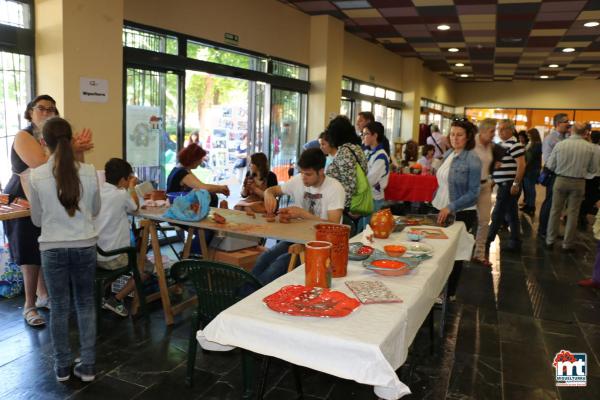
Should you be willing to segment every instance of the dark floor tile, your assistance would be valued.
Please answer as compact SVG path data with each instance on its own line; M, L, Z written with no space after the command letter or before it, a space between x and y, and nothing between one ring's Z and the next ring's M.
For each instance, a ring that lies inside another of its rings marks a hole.
M307 368L300 368L300 381L302 386L303 392L309 395L320 398L326 398L331 391L335 383L339 382L339 378L326 374L321 373ZM294 374L290 368L283 377L277 386L290 391L296 391L296 384Z
M508 382L503 385L505 399L516 399L539 400L559 400L558 394L555 389L545 389L520 385Z
M327 399L330 400L350 400L354 399L375 400L377 399L372 386L358 384L357 382L346 380L339 380L333 387Z
M131 383L108 376L105 376L87 385L73 396L69 399L77 400L78 399L93 400L97 399L102 400L108 399L113 400L124 400L131 399L138 394L142 392L145 388Z
M455 360L452 370L447 396L453 398L495 399L502 400L502 382L501 363L500 358L494 358L482 356L474 354L464 354L456 352Z
M206 392L211 386L217 382L219 376L210 372L199 370L195 370L192 387L186 386L185 381L187 370L186 365L182 364L169 373L160 375L152 385L136 397L136 400L141 400L164 399L173 398L190 400L202 398L202 394Z
M508 382L526 386L537 387L550 390L554 387L553 371L551 368L551 359L547 354L544 346L533 346L529 344L517 343L501 342L502 356L503 381Z
M498 298L498 310L509 313L513 313L530 316L533 315L529 294L525 281L526 279L526 275L512 272L501 272L499 279Z
M180 365L186 360L186 354L182 351L171 346L168 339L151 346L138 353L125 363L110 371L109 375L116 378L147 387L151 386L156 380L161 378L166 375Z
M488 310L480 308L470 307L464 307L458 329L455 350L456 352L479 355L496 358L500 358L500 343L498 330L498 321L495 310Z
M50 345L50 334L48 328L34 328L26 327L22 334L14 335L10 336L4 340L0 341L0 345L2 349L0 352L0 367L23 356L30 352L39 351L42 347Z
M528 344L543 347L543 338L539 320L526 316L498 311L498 329L501 342L506 342Z
M579 322L590 324L600 325L600 302L590 301L583 301L585 300L577 301L577 299L574 303L574 312L576 317Z
M539 321L541 326L542 331L546 334L550 334L572 336L577 336L581 331L578 326L575 322L569 323L562 322L558 321L544 320L543 319Z
M295 391L291 391L286 389L278 388L280 387L275 387L268 392L264 395L265 400L289 400L294 399L298 397L298 395ZM304 395L302 398L305 399L317 400L322 398L317 397Z
M593 355L595 359L600 359L600 326L596 325L585 324L581 323L583 324L579 324L585 338L586 343L591 347L592 354L589 355L590 358Z
M600 378L593 376L588 375L587 380L587 387L558 387L557 389L560 395L561 400L594 400L600 398Z

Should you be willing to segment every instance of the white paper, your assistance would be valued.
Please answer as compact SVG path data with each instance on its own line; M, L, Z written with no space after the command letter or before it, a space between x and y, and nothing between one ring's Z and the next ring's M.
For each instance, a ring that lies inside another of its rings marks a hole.
M104 79L80 77L80 100L83 102L91 102L106 103L108 100L108 81Z

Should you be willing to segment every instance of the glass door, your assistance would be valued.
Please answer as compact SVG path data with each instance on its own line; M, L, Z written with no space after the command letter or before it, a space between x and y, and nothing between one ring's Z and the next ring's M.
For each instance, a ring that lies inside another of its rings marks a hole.
M177 143L179 76L174 73L132 68L127 68L126 88L125 131L125 153L127 161L131 164L136 174L141 181L150 181L157 187L166 188L166 177L176 162Z
M299 92L277 89L273 88L271 92L271 116L269 148L269 154L271 170L276 174L279 182L284 182L288 180L294 172L295 164L299 154L299 148L305 142L306 100L306 95Z
M257 96L257 83L246 80L221 76L199 71L187 70L185 88L185 145L194 141L203 147L208 153L205 163L193 172L204 182L225 184L229 186L231 194L228 200L231 205L236 204L241 198L241 189L247 169L247 160L253 149L248 145L255 142L252 134L255 118L262 118L261 104L256 105L254 100Z

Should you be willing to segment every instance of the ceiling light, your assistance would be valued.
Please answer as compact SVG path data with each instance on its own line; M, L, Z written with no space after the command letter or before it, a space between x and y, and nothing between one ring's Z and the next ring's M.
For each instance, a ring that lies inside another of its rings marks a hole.
M561 51L567 53L574 52L575 50L574 48L568 47L569 48L565 48Z
M596 27L600 25L600 22L594 21L589 21L591 22L584 23L584 26L589 28ZM438 28L439 30L439 27Z
M560 66L557 64L551 64L547 66L550 68L557 68Z
M468 74L461 74L460 77L465 78L469 76Z
M457 52L460 50L457 48L452 47L454 48L449 48L448 51L450 52L454 52L452 53Z
M443 31L449 30L451 26L443 24L438 26L437 25L437 29Z
M543 79L547 79L550 77L547 75L541 75L540 78Z
M464 63L456 63L455 66L458 67L463 67L464 65Z

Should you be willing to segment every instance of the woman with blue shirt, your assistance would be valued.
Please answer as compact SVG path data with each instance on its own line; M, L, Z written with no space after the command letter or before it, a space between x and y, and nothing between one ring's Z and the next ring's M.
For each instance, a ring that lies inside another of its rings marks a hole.
M54 117L45 122L43 129L43 138L51 154L47 162L31 171L30 180L31 219L34 225L41 227L39 242L42 270L50 297L51 310L50 317L50 329L54 353L55 373L57 381L64 381L70 378L72 360L69 342L69 314L72 294L79 329L80 355L81 361L76 364L72 372L84 382L95 380L96 320L94 294L94 282L96 267L96 249L97 235L93 219L100 212L100 199L98 181L94 165L77 162L71 142L73 137L70 124L62 118Z
M451 213L455 216L455 220L464 222L468 232L475 235L478 219L476 206L480 190L481 162L478 156L473 150L475 146L475 136L477 129L474 125L465 119L452 121L450 132L450 141L452 149L448 150L444 155L444 160L436 175L439 187L432 202L433 206L439 210L438 223L443 224ZM462 261L456 261L448 282L448 295L450 300L454 301L457 286L462 268Z

